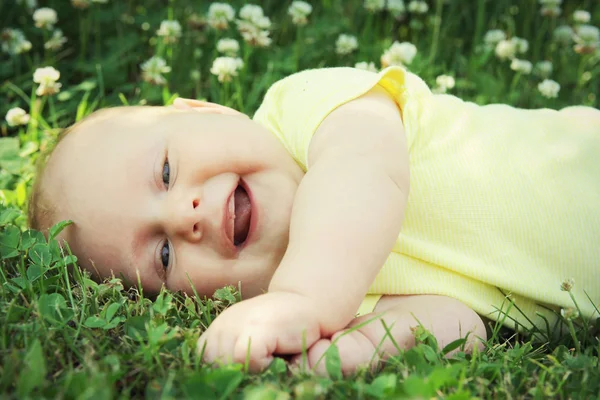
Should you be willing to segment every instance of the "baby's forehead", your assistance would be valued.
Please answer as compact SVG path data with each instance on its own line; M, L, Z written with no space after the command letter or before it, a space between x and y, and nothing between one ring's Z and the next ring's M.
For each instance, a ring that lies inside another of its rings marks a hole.
M167 107L121 107L101 110L94 113L72 126L56 148L51 158L55 162L65 161L80 153L94 153L99 150L106 149L110 150L112 146L123 146L127 140L132 140L136 136L144 135L148 138L150 133L162 125L164 121L164 117L169 111Z
M96 130L93 128L110 126L115 127L123 126L150 125L154 124L172 111L169 107L135 106L128 106L124 107L117 107L99 110L82 120L80 124L73 125L73 137L76 134L81 135L83 132Z
M56 147L46 166L44 181L49 192L60 191L67 187L73 187L73 182L80 183L96 177L112 163L119 159L129 158L134 151L149 143L152 135L148 133L156 126L162 112L159 107L121 107L99 111L93 114L70 128L70 131Z

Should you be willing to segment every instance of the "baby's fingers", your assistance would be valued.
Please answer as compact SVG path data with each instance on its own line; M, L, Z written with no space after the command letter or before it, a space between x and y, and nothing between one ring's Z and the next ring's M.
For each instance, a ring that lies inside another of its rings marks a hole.
M309 368L320 376L328 377L326 362L327 352L332 344L338 348L341 364L342 375L347 376L353 374L361 367L369 367L373 369L377 367L380 358L375 353L375 347L369 339L359 331L356 330L351 332L343 331L338 332L332 336L332 339L321 339L311 346L304 359L301 354L294 356L291 362L292 368L296 370L305 371Z
M233 349L235 341L235 337L233 335L226 333L214 334L209 330L198 339L197 346L197 353L202 356L202 362L211 363L217 362L226 364L234 362Z
M268 336L257 333L251 334L246 333L240 335L237 339L233 351L233 358L234 362L247 365L249 373L258 373L268 368L273 359L273 353L275 349L275 343L269 343L273 341Z

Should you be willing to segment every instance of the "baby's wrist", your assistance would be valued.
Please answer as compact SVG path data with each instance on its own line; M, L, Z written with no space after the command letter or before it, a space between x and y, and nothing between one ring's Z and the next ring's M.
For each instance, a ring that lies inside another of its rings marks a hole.
M314 299L304 294L292 291L284 290L272 290L267 293L267 295L274 298L277 303L282 309L294 314L299 319L313 319L322 326L325 319L324 313L321 311L325 308Z

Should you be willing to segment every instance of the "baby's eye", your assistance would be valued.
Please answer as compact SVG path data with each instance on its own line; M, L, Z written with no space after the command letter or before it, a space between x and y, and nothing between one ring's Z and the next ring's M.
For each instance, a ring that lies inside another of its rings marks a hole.
M169 259L170 251L169 244L168 240L165 240L161 249L160 258L161 256L161 262L165 270L168 269L169 263Z
M163 166L162 173L162 180L165 185L168 189L169 186L170 180L170 169L168 159L165 159Z

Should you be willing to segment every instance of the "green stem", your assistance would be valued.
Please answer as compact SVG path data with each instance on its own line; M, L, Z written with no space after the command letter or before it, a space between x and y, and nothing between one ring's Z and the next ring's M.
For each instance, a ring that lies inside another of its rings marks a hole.
M294 52L294 62L295 72L299 71L299 64L300 52L302 40L302 28L298 27L296 31L296 38Z
M102 70L102 66L99 62L96 65L96 70L98 79L99 93L101 99L105 98L105 89L103 75Z
M48 31L45 29L43 29L43 51L44 63L49 64L50 61L48 59L48 51L45 46L48 40Z
M29 51L26 56L25 59L26 57L27 64L29 69L32 70L34 69L33 65L33 61Z
M19 56L17 56L13 58L15 66L16 76L20 76L21 74L21 57Z
M242 99L242 89L239 77L236 77L234 81L235 85L235 98L236 96L238 110L243 113L245 112L245 108Z
M249 61L253 48L249 44L245 43L243 46L243 66L240 75L242 82L246 82L247 71L249 70Z
M99 22L97 17L95 17L94 20L94 31L95 51L95 58L98 59L101 57L101 39Z
M572 321L569 319L567 319L567 323L569 330L571 336L574 342L577 354L581 354L581 345L577 337Z
M545 46L543 46L542 42L548 29L548 22L547 18L544 18L542 22L542 26L541 27L537 33L533 46L533 55L532 59L535 60L539 60L540 58L540 53L541 49L545 48Z
M50 110L51 118L52 118L53 128L57 129L58 128L57 121L57 116L54 101L53 95L49 95L48 97L48 101Z
M582 55L578 66L577 73L577 86L576 84L577 89L580 89L583 85L584 83L582 77L586 64L590 57L589 55Z
M436 54L439 41L439 37L442 18L442 14L443 0L436 0L436 6L434 22L434 28L432 34L432 41L429 58L429 64L434 60Z
M34 124L31 124L33 129L32 133L33 139L38 145L40 144L39 129L39 120L42 116L42 115L46 100L45 96L38 100L37 102L35 97L31 100L33 104L31 108L32 114L31 120L35 120ZM39 107L36 107L36 103L39 104ZM35 114L35 119L34 117Z
M512 94L516 87L520 79L521 75L521 73L517 72L512 79L509 91L509 95Z
M362 38L367 40L367 42L371 42L372 32L372 28L374 15L372 12L368 12L366 22L363 29L362 34Z
M226 81L222 83L220 91L220 99L219 103L222 105L227 105L228 96L229 88L229 82Z
M169 45L167 45L167 53L168 65L172 67L173 67L173 47Z
M84 18L83 11L79 11L79 25L80 47L80 55L79 53L80 62L84 62L87 46L88 37L87 36L87 27L86 29L87 24Z

